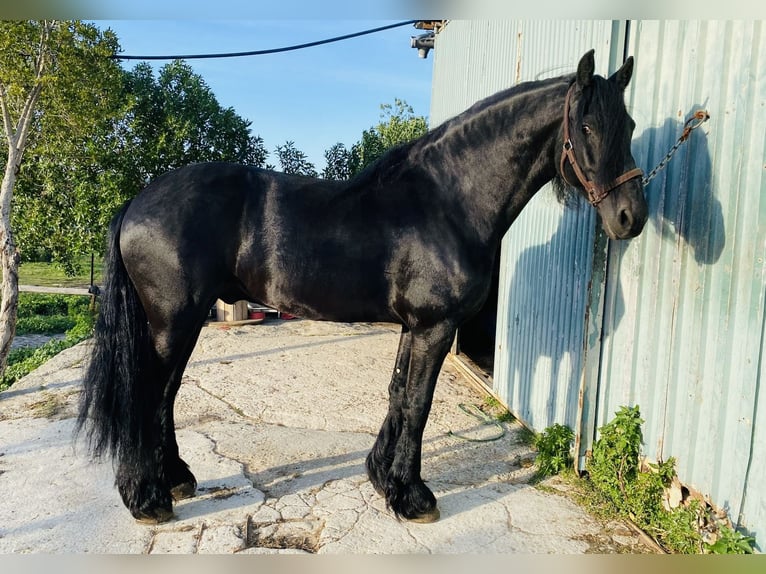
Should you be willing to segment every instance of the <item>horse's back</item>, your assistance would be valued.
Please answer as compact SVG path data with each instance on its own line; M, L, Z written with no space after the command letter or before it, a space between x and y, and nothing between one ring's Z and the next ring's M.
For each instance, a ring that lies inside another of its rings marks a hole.
M134 198L126 215L126 222L141 222L149 220L158 220L167 221L169 217L174 225L198 225L213 216L231 217L241 210L246 195L257 189L263 177L261 170L242 165L226 163L201 163L188 165L166 173L152 181ZM192 216L199 213L199 220Z
M168 286L183 291L209 286L221 299L252 299L304 317L335 320L393 320L388 308L388 286L385 275L386 243L375 227L375 206L351 196L341 183L285 174L236 164L206 163L187 166L165 174L148 185L132 202L123 220L121 246L129 270L157 293Z
M214 296L225 300L250 299L305 318L340 321L391 321L434 320L453 309L462 298L481 299L484 285L477 289L474 269L483 269L485 259L491 262L491 254L478 253L465 247L462 225L456 224L449 203L437 200L430 182L419 177L401 178L383 184L373 178L336 182L291 175L241 165L212 163L186 166L159 178L135 198L124 218L121 245L131 275L144 279L148 300L174 289L199 301Z

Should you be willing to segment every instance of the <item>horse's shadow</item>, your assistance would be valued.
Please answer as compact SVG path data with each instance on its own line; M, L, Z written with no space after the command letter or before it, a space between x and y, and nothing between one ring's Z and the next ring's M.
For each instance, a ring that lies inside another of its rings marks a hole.
M566 396L566 405L577 405L584 343L583 322L586 308L573 311L571 292L547 298L546 308L540 309L541 294L556 286L571 286L577 271L567 253L572 252L571 218L582 217L582 210L591 208L580 199L573 207L565 209L558 227L548 242L525 249L518 258L512 277L510 291L515 302L505 320L524 339L525 353L514 353L514 349L506 349L514 375L513 382L519 402L517 409L527 414L533 411L533 386L542 384L539 369L544 359L548 359L547 391L534 390L534 396L547 398L544 415L535 407L534 426L539 430L556 422L570 424L576 422L573 407L566 412L566 421L556 420L562 391ZM713 185L712 162L704 130L696 130L668 165L645 188L649 220L643 234L655 233L662 242L670 242L681 257L688 251L697 265L711 265L717 262L725 246L725 233L723 213ZM637 165L647 172L662 159L682 131L683 123L669 117L662 125L645 130L632 144ZM609 318L603 323L601 337L610 337L626 312L620 277L611 272L608 281L612 281ZM627 241L610 241L609 265L620 269L625 255L631 247Z
M725 246L725 226L722 208L713 184L712 163L706 134L701 128L693 132L664 170L660 171L654 180L648 184L645 191L649 210L650 225L655 233L664 241L676 243L680 240L690 248L695 262L699 265L713 265L719 260ZM683 123L668 117L662 126L645 130L634 143L635 160L647 170L659 162L681 134ZM693 106L685 117L689 117L702 106Z
M295 495L302 496L317 492L332 482L351 481L353 490L366 490L371 497L369 503L383 513L394 517L386 509L385 498L372 493L372 484L367 482L364 460L370 450L350 448L347 452L298 458L280 464L259 468L245 465L242 475L220 476L200 476L197 496L181 502L176 509L179 520L190 520L259 503L258 497L252 494L258 490L268 499L278 499ZM491 501L486 497L476 497L471 493L497 483L498 477L514 475L513 489L528 487L533 472L525 463L535 455L530 447L519 438L520 425L506 423L505 434L498 439L486 442L469 441L437 431L424 440L424 479L433 488L437 498L450 498L448 513L468 511ZM466 421L466 428L455 429L462 434L483 433L486 425ZM243 478L252 485L252 489L242 487ZM476 465L477 458L485 458L485 464ZM375 438L370 435L370 448ZM220 491L227 496L217 496ZM193 454L190 463L194 466Z

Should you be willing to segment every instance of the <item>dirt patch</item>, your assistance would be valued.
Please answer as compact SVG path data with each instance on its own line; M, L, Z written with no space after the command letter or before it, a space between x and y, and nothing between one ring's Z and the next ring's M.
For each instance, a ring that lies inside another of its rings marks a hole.
M52 393L44 392L42 399L29 404L29 408L32 412L33 418L45 418L49 419L60 418L67 418L62 416L67 409L68 403L67 396L59 393Z
M308 517L301 519L280 519L274 522L256 522L249 516L246 531L246 547L266 548L283 550L287 549L298 550L313 554L317 553L320 547L320 536L324 525L322 521L313 517Z

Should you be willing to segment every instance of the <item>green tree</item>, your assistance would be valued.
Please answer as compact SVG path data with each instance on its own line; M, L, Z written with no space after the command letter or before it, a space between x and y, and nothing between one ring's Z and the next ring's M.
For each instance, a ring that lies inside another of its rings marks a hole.
M381 121L376 128L384 146L387 150L400 144L408 142L425 134L428 129L427 119L423 116L416 116L412 107L404 101L397 98L393 104L381 104Z
M317 172L315 166L309 161L304 153L296 148L293 141L287 141L284 145L276 147L275 151L282 170L285 173L317 177Z
M2 133L6 141L8 152L4 159L2 183L0 187L0 267L2 274L0 313L0 375L4 372L16 326L18 302L18 268L20 257L13 231L11 217L14 191L18 180L26 175L22 172L23 159L28 147L66 146L73 140L92 131L93 126L112 114L111 88L120 72L118 66L108 58L119 48L115 35L110 32L103 33L93 26L79 21L0 21L0 112L2 116ZM87 149L79 150L87 154Z
M14 214L14 223L23 260L49 259L61 264L68 273L75 273L82 254L101 252L108 221L117 208L153 179L169 170L189 163L216 160L262 165L267 154L261 139L250 134L250 123L237 115L232 108L222 108L202 78L183 62L172 62L161 69L156 79L151 66L140 64L130 71L120 71L118 80L110 91L120 106L114 115L90 126L90 132L76 139L65 132L56 132L57 138L47 137L41 146L33 149L25 165L26 175L20 183Z
M341 143L337 143L324 152L326 165L321 175L324 179L340 181L349 179L351 175L351 160L352 156L350 151Z
M128 105L123 92L123 72L117 68L109 86L104 86L104 96L110 98L109 110L97 116L93 114L87 129L76 132L50 121L45 130L45 137L39 138L28 147L26 159L21 169L12 211L12 224L15 231L22 261L51 260L61 265L68 274L76 274L80 255L102 251L104 241L104 232L111 216L138 186L134 158L126 146L124 119Z
M393 104L382 104L379 124L363 132L361 140L352 146L349 164L351 175L355 175L377 160L387 151L392 148L417 138L427 133L428 129L427 119L422 116L416 116L412 107L404 101L397 98Z
M238 116L232 107L223 108L203 78L184 62L177 60L164 66L155 80L151 65L140 63L127 76L127 90L132 104L127 120L129 144L137 161L138 177L145 183L170 170L193 162L212 161L229 161L262 167L268 155L262 139L250 133L251 122Z
M379 133L375 127L368 130L364 130L361 139L352 146L349 161L349 169L352 176L357 174L380 158L387 150Z

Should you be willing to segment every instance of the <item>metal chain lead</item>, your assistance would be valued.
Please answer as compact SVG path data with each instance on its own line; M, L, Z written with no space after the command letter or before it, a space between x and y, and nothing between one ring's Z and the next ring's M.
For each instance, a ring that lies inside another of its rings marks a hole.
M656 167L647 174L642 180L642 186L646 186L667 164L679 148L688 138L693 130L697 128L710 118L709 113L705 110L699 110L685 122L682 134L674 145Z

